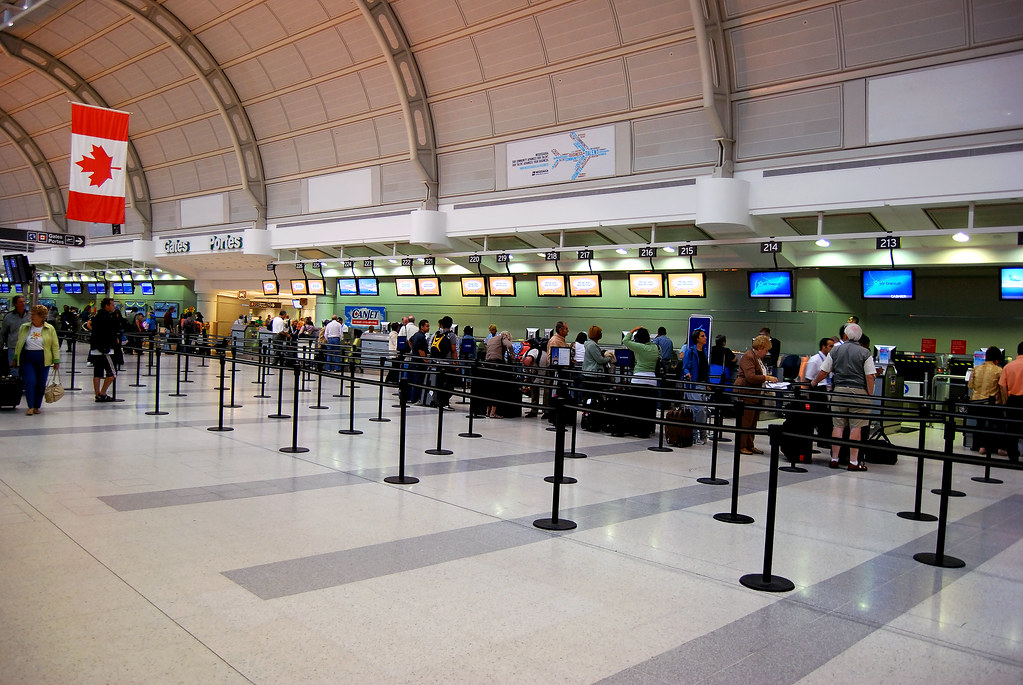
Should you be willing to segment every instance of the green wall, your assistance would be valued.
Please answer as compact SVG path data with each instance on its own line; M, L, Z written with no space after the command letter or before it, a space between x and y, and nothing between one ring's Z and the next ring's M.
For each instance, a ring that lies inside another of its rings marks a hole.
M317 321L327 318L333 313L343 314L346 304L385 307L388 320L399 320L405 313L434 322L447 313L460 325L473 325L476 335L485 335L490 322L521 339L527 326L550 328L560 319L568 324L571 338L595 324L604 328L604 342L617 342L619 331L642 325L654 331L663 324L677 347L683 344L688 317L694 313L714 316L714 334L725 333L733 350L745 349L762 326L770 327L774 336L783 342L783 352L807 354L816 350L818 338L834 335L850 315L857 315L873 343L895 344L904 351L919 350L921 338L936 338L938 352L949 352L951 339L966 339L968 351L995 345L1014 351L1023 336L1023 302L1003 302L998 299L998 269L992 267L916 268L916 300L866 301L860 297L860 269L796 269L796 296L794 300L752 300L747 297L746 271L706 271L707 299L629 298L626 273L602 274L602 298L539 298L533 276L516 275L517 296L513 298L462 298L457 277L443 278L441 297L396 297L392 279L381 278L379 297L317 298ZM328 289L335 287L332 279L328 279Z

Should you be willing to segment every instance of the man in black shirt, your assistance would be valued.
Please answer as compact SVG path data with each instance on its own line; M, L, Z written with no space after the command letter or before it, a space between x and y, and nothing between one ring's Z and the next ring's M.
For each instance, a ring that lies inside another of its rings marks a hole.
M100 309L87 325L91 333L89 358L93 366L93 382L96 402L111 402L114 400L106 394L115 377L113 358L119 349L121 332L120 319L114 312L114 302L112 298L103 298Z
M409 339L408 343L411 351L409 365L409 372L408 379L410 384L423 384L425 377L425 371L428 365L429 343L426 336L430 328L429 320L424 319L419 321L419 330ZM421 387L410 387L409 402L414 404L419 401L424 391Z

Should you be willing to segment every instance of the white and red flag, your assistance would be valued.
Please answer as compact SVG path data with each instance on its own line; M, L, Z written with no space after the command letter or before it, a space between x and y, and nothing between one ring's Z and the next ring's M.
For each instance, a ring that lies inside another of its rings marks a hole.
M67 213L69 219L98 223L123 224L125 213L125 185L129 113L76 103L72 103L72 124L69 199Z

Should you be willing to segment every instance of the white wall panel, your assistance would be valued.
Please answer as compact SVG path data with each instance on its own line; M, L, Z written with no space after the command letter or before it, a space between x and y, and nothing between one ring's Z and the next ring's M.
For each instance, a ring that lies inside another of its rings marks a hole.
M1023 4L1017 0L972 0L972 21L974 40L980 43L1013 38L1023 38Z
M472 41L467 36L453 41L417 51L416 58L422 74L427 92L432 94L480 83L483 77Z
M544 76L489 90L488 95L493 115L494 133L501 134L516 131L523 131L555 123L556 119L552 86L550 77Z
M745 159L814 150L833 149L841 146L842 121L841 90L840 85L792 94L754 99L737 103L735 107L735 117L738 159Z
M332 136L330 131L317 131L294 138L296 150L298 155L300 168L304 172L329 168L338 165Z
M472 38L485 76L490 79L542 66L546 63L544 49L536 23L532 16L474 34Z
M495 190L495 169L494 146L438 155L440 187L439 194L445 196L485 192Z
M846 67L877 63L966 46L966 19L962 0L901 0L897 4L884 0L859 0L838 5Z
M332 133L338 164L345 164L376 159L381 154L376 129L372 120L364 120L340 126L334 127Z
M733 81L734 87L739 90L759 85L833 71L839 68L838 34L835 13L832 8L824 8L739 27L728 32L727 39L731 52L734 72Z
M623 44L627 44L652 37L677 33L692 28L692 20L688 2L682 2L678 0L611 0Z
M281 183L267 183L267 189L268 219L274 219L287 216L296 216L303 213L302 194L303 183L299 181L289 181Z
M681 99L699 97L702 92L702 84L695 41L685 43L677 43L666 47L629 56L626 59L631 106L635 108L676 101Z
M457 0L457 3L466 22L470 26L501 14L527 7L529 4L529 0Z
M380 184L381 202L386 203L422 199L426 197L426 187L410 162L401 162L380 166Z
M1007 55L875 78L867 80L867 126L869 143L953 135L986 130L1023 128L1023 90L1020 86L1020 76L1023 72L1023 53Z
M431 107L434 119L436 139L439 146L485 137L493 134L488 100L485 93L475 93L465 96L433 103Z
M624 111L629 107L627 87L623 59L614 59L560 73L553 77L557 106L558 120L563 122L582 119L608 113Z
M391 4L400 21L409 42L414 45L457 30L465 26L455 0L431 0L427 3L420 0L392 0Z
M227 197L223 194L215 194L191 198L186 198L179 201L180 227L191 227L222 224L227 220Z
M607 0L576 0L558 8L538 14L536 18L547 54L547 61L552 64L618 45L618 31Z
M307 199L308 212L318 212L351 208L371 205L374 201L374 185L377 169L373 167L313 177L306 179Z
M635 172L708 164L716 161L718 151L713 139L714 134L706 114L701 109L682 113L641 119L632 122L633 140L633 168Z

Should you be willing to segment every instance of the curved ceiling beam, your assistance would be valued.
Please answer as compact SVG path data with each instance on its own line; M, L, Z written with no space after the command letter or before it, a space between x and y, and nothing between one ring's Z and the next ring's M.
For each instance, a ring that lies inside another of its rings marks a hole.
M396 87L405 122L409 148L409 157L421 179L427 187L423 208L436 210L437 206L438 173L435 132L431 113L427 101L423 79L409 42L397 18L387 0L355 0L379 45L387 63Z
M49 220L62 232L67 232L66 206L56 175L41 150L28 133L12 117L0 109L0 127L12 142L31 169L45 197Z
M0 50L9 56L23 62L52 80L73 97L84 103L100 107L109 107L95 89L83 78L61 61L41 49L7 33L0 33ZM141 218L143 226L143 239L152 239L152 207L148 184L138 154L130 138L128 144L126 166L127 190L131 197L132 206Z
M688 0L694 27L701 75L703 108L714 130L715 139L719 146L719 156L714 176L732 177L734 165L734 137L730 103L731 87L731 66L728 61L728 52L725 47L719 0Z
M162 36L192 68L209 92L217 107L231 136L242 177L243 188L252 200L257 215L255 228L266 228L267 196L265 174L260 152L250 120L233 85L217 61L205 46L184 23L162 5L150 0L106 0L111 4L124 9L132 15L145 22Z

